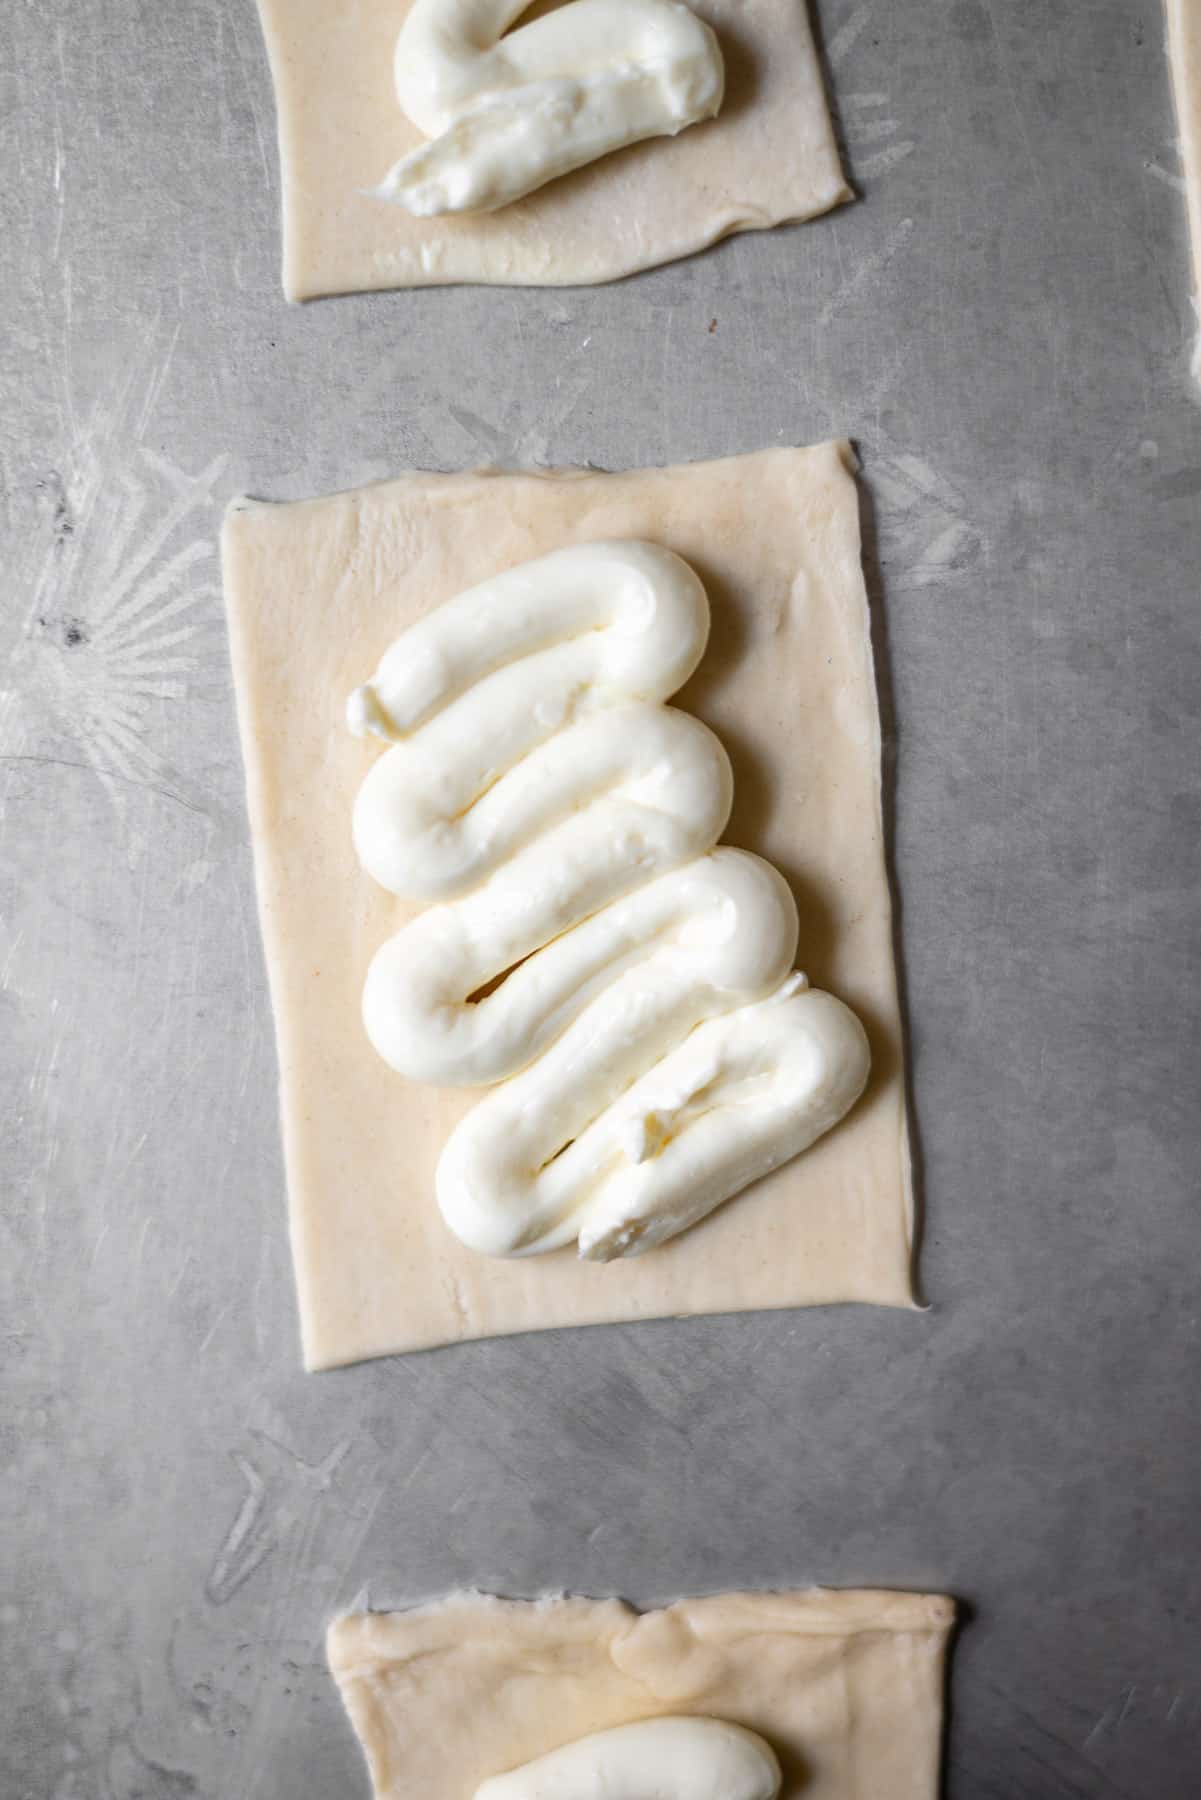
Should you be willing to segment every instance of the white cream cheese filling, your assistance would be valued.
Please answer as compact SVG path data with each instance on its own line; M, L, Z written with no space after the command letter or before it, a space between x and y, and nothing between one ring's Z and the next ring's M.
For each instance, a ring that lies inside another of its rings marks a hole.
M679 0L576 0L509 33L530 0L415 0L397 39L393 76L401 109L429 140L396 163L374 193L420 216L496 210L567 173L614 151L655 136L672 135L719 112L724 90L724 64L714 32Z
M745 1728L707 1717L667 1717L640 1722L592 1734L533 1761L523 1767L485 1781L477 1789L473 1800L777 1800L782 1776L774 1753L764 1740Z
M698 665L708 636L708 601L698 577L678 556L646 541L606 541L566 548L508 571L441 606L400 637L347 707L351 730L391 742L363 781L354 806L354 844L363 867L391 893L431 904L378 950L364 984L363 1017L374 1048L403 1076L446 1085L498 1084L455 1128L438 1163L436 1190L445 1221L468 1246L499 1257L546 1251L578 1239L580 1255L601 1261L647 1249L675 1235L831 1129L861 1094L869 1070L866 1037L853 1013L792 970L799 927L791 892L772 866L742 851L715 847L729 816L733 782L723 747L702 723L663 704Z

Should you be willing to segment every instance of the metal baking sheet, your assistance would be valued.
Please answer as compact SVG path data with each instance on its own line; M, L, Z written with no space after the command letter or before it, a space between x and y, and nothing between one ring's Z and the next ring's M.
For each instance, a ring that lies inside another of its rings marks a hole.
M274 108L251 0L9 4L0 23L4 371L2 796L5 1386L0 1792L31 1800L313 1800L368 1791L322 1660L324 1622L358 1595L401 1604L465 1583L522 1596L564 1587L646 1603L733 1585L876 1583L953 1591L967 1604L955 1661L947 1779L952 1800L1185 1800L1201 1791L1197 1166L1201 412L1186 382L1189 267L1158 1L821 0L819 23L860 202L808 226L740 238L684 264L594 292L430 291L286 308L279 292ZM417 466L589 462L614 467L728 453L849 433L862 452L925 1202L924 1315L850 1309L609 1329L488 1343L307 1378L299 1371L275 1113L275 1073L223 632L214 536L230 495L306 496Z

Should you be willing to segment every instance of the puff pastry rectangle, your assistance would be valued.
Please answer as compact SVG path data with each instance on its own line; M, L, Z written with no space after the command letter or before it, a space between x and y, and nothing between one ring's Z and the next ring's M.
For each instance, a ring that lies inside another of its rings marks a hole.
M356 492L289 506L237 503L226 519L223 549L240 725L246 765L261 917L278 1037L291 1227L307 1365L316 1368L469 1338L574 1324L843 1301L910 1305L911 1205L900 1025L880 809L880 741L854 482L846 445L830 444L686 466L618 474L409 476ZM445 1138L471 1097L404 1083L373 1052L360 1022L360 989L370 957L405 913L359 869L349 835L353 796L373 753L344 728L344 701L400 630L436 604L505 567L576 540L651 537L684 556L706 582L714 621L707 656L677 702L713 726L733 760L736 801L727 841L764 855L791 880L801 912L799 966L857 1010L873 1044L869 1091L839 1129L684 1236L643 1257L600 1266L563 1253L497 1262L465 1250L444 1226L433 1197L433 1169Z
M1201 0L1167 0L1169 52L1177 116L1193 259L1193 304L1197 317L1197 333L1192 354L1192 374L1201 384Z
M954 1605L943 1597L872 1591L810 1591L794 1593L718 1595L639 1615L618 1601L557 1600L524 1605L467 1594L414 1612L352 1615L335 1622L328 1635L329 1663L370 1765L377 1800L469 1800L480 1782L592 1732L664 1714L706 1714L748 1727L768 1739L782 1763L782 1800L937 1800L945 1658Z
M721 115L710 123L609 156L496 213L419 220L367 193L421 137L399 109L393 86L393 53L407 0L259 0L276 96L282 173L285 293L294 300L350 291L470 282L521 285L595 284L685 256L732 233L814 216L850 197L832 131L804 0L696 0L695 11L717 30L726 64L727 92Z

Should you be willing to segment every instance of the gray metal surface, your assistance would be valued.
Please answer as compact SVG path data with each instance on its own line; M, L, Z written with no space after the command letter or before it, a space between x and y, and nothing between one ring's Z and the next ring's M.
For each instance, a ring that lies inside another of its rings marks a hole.
M273 105L251 0L9 2L0 25L5 390L0 415L4 521L2 757L5 1387L0 1793L15 1800L319 1800L368 1791L321 1657L323 1623L366 1585L378 1605L471 1583L521 1596L560 1586L647 1602L735 1584L874 1583L952 1590L971 1610L954 1661L951 1800L1183 1799L1201 1792L1201 1444L1198 1433L1198 641L1201 610L1201 412L1186 389L1186 242L1158 1L823 0L820 17L861 202L809 227L743 238L686 264L598 292L427 292L286 308L279 294ZM927 1210L922 1317L852 1309L573 1333L473 1346L316 1377L299 1373L275 1118L274 1068L213 547L229 495L304 496L402 469L541 460L631 466L837 434L859 440L869 486L885 699L896 741L895 843Z

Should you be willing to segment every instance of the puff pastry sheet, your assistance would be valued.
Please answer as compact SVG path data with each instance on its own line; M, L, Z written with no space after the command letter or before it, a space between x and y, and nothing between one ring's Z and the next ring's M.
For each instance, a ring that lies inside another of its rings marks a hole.
M726 62L727 94L719 119L603 159L494 214L421 220L366 194L421 136L400 111L393 87L393 52L408 0L259 0L276 96L283 190L284 292L294 301L340 292L467 282L519 285L570 285L605 281L690 254L731 233L811 217L850 197L833 136L804 0L695 0L695 10L718 32Z
M234 504L224 525L223 554L261 917L277 1029L291 1226L306 1359L311 1368L470 1338L574 1324L852 1300L910 1305L911 1208L900 1026L881 826L879 730L858 529L858 498L845 444L623 474L409 476L360 491L294 505ZM694 564L709 589L713 626L706 658L677 701L712 725L732 756L736 799L726 840L765 855L791 880L801 912L800 967L859 1011L871 1038L874 1067L868 1091L840 1128L682 1237L647 1255L605 1266L579 1261L572 1251L498 1262L465 1250L444 1226L433 1198L433 1168L450 1129L474 1097L403 1082L373 1052L360 1021L360 989L371 955L407 913L359 869L350 840L352 798L375 753L344 728L344 702L398 632L436 604L506 567L573 541L622 536L655 538Z
M466 1594L415 1612L352 1615L336 1621L327 1635L330 1666L367 1757L377 1800L470 1800L479 1782L596 1730L665 1714L706 1714L744 1725L767 1737L781 1760L786 1800L937 1800L945 1658L954 1605L943 1597L867 1591L716 1595L639 1615L620 1602L565 1599L525 1605Z
M1180 145L1193 258L1193 305L1198 318L1192 358L1192 375L1201 384L1201 0L1167 0L1169 49L1176 108L1180 131Z

